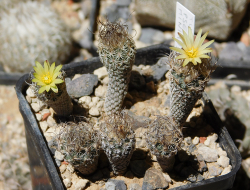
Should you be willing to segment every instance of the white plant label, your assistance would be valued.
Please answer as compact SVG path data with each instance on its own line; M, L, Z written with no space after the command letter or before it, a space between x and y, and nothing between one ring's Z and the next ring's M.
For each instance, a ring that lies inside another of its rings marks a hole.
M176 38L181 41L182 41L178 34L179 33L183 34L183 29L188 35L188 27L190 27L191 28L193 33L194 33L195 23L195 15L185 7L181 4L178 1L176 4L176 11L175 28L175 38ZM175 47L181 48L181 47L175 40Z

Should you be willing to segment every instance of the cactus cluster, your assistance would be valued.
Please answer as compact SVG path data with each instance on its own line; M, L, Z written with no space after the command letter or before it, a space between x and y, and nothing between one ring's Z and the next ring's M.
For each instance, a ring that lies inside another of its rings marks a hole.
M127 93L132 67L135 59L135 53L136 53L134 40L132 38L128 33L126 26L118 22L112 23L108 21L105 23L100 22L101 24L99 32L99 39L98 50L99 56L103 65L107 68L109 79L108 87L105 100L105 104L104 106L106 114L110 114L113 112L120 112L122 108L123 101Z
M175 157L183 139L182 131L178 128L177 128L175 124L170 117L164 116L157 116L157 117L148 127L148 129L146 133L146 139L148 147L152 154L156 156L157 160L161 167L164 172L170 171L173 167L175 161Z
M71 49L71 40L70 33L57 13L49 7L41 3L30 1L25 2L21 1L21 2L11 5L8 11L1 12L0 27L0 64L2 65L6 72L29 72L36 60L40 62L46 60L46 59L57 63L63 63L67 59Z
M103 149L108 158L114 173L114 174L119 175L123 175L126 171L133 153L135 146L135 136L134 132L132 128L133 120L126 112L123 111L119 113L114 113L106 116L105 118L105 122L101 124L101 126L102 149Z
M88 123L82 121L78 123L73 122L63 123L60 131L57 137L58 146L57 149L60 152L65 155L64 160L68 162L76 169L82 173L82 174L87 175L91 174L97 169L99 154L100 145L99 140L99 136L95 130L94 132L92 125Z

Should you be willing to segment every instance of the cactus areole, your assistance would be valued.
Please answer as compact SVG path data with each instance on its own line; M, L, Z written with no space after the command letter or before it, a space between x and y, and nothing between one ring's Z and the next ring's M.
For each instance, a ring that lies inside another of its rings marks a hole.
M136 53L134 40L132 38L128 33L127 26L120 23L121 22L112 23L108 21L105 23L100 22L101 26L100 25L99 38L98 51L100 59L103 64L107 69L109 78L109 82L105 100L105 112L109 115L114 112L120 112L122 108L123 101L127 93L129 81L133 64L135 59L135 53Z

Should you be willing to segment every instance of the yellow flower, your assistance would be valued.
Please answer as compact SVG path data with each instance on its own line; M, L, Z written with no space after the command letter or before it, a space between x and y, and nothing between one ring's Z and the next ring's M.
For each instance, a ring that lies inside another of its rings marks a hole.
M204 44L203 43L208 33L207 31L201 38L202 30L203 29L200 29L194 41L194 37L191 29L189 26L188 31L188 35L183 29L183 35L179 33L179 35L182 41L179 40L175 38L173 38L176 42L182 46L182 49L175 47L171 47L169 48L180 53L182 55L177 56L176 59L184 59L183 67L187 65L190 61L191 62L195 65L197 65L197 61L199 63L201 63L201 58L209 58L209 57L206 53L212 52L212 48L206 48L214 42L214 40L212 40Z
M46 60L44 63L44 69L42 66L39 62L35 61L36 66L33 67L36 72L32 75L35 77L32 81L37 83L37 85L41 86L38 93L40 94L46 90L47 92L51 89L56 93L58 92L58 88L57 88L56 84L61 84L59 83L65 82L61 79L57 79L58 75L62 72L58 72L61 70L62 66L63 65L60 65L55 68L55 63L54 63L50 66L49 62Z

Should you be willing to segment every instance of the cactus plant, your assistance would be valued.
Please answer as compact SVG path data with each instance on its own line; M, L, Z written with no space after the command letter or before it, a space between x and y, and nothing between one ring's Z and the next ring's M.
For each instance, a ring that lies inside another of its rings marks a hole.
M58 145L57 150L65 155L64 160L68 162L76 169L85 175L89 175L96 171L98 163L100 143L99 140L99 136L95 130L94 132L92 125L86 122L80 121L79 123L71 122L66 123L62 123L61 129L56 138Z
M105 100L105 104L104 106L106 114L110 114L113 112L117 112L121 111L123 102L125 97L127 93L132 67L135 59L135 44L132 38L128 33L126 26L118 22L114 23L108 21L105 23L100 22L101 26L99 32L99 39L98 50L99 56L103 65L107 68L109 79L108 87Z
M123 111L119 113L113 113L105 117L105 122L101 124L101 128L102 148L106 154L108 158L114 173L114 174L119 175L123 175L126 171L128 166L135 147L135 137L134 132L132 129L133 119L125 112Z
M216 69L216 64L210 56L206 54L212 51L212 49L207 47L214 42L213 40L206 43L202 45L208 33L205 34L201 37L202 30L200 29L197 35L195 41L190 27L189 26L188 36L184 30L182 34L178 34L182 40L182 42L175 38L173 39L181 45L183 49L173 47L169 48L181 54L176 57L176 53L172 52L169 56L170 74L170 116L178 127L182 127L188 116L191 112L197 100L201 98L206 85L210 77L210 74Z
M71 46L71 40L70 33L63 22L56 13L55 11L41 3L37 2L28 1L26 2L20 2L10 6L12 7L7 11L1 12L0 29L0 64L2 65L6 72L29 72L36 61L50 60L57 63L63 63L69 57Z
M52 107L55 112L58 116L69 116L73 110L73 105L69 96L66 89L66 85L64 79L65 72L58 72L62 69L62 65L60 65L55 68L55 63L54 63L50 66L49 62L46 60L44 63L44 69L42 66L39 62L36 62L36 67L34 67L35 72L34 72L30 75L32 79L31 89L32 89L38 98L49 106Z
M146 133L146 139L148 147L152 154L156 156L158 162L164 172L167 172L172 170L175 160L175 156L177 153L177 151L180 147L183 137L181 130L175 126L175 124L170 117L164 116L157 116L157 117L148 127L148 129Z

